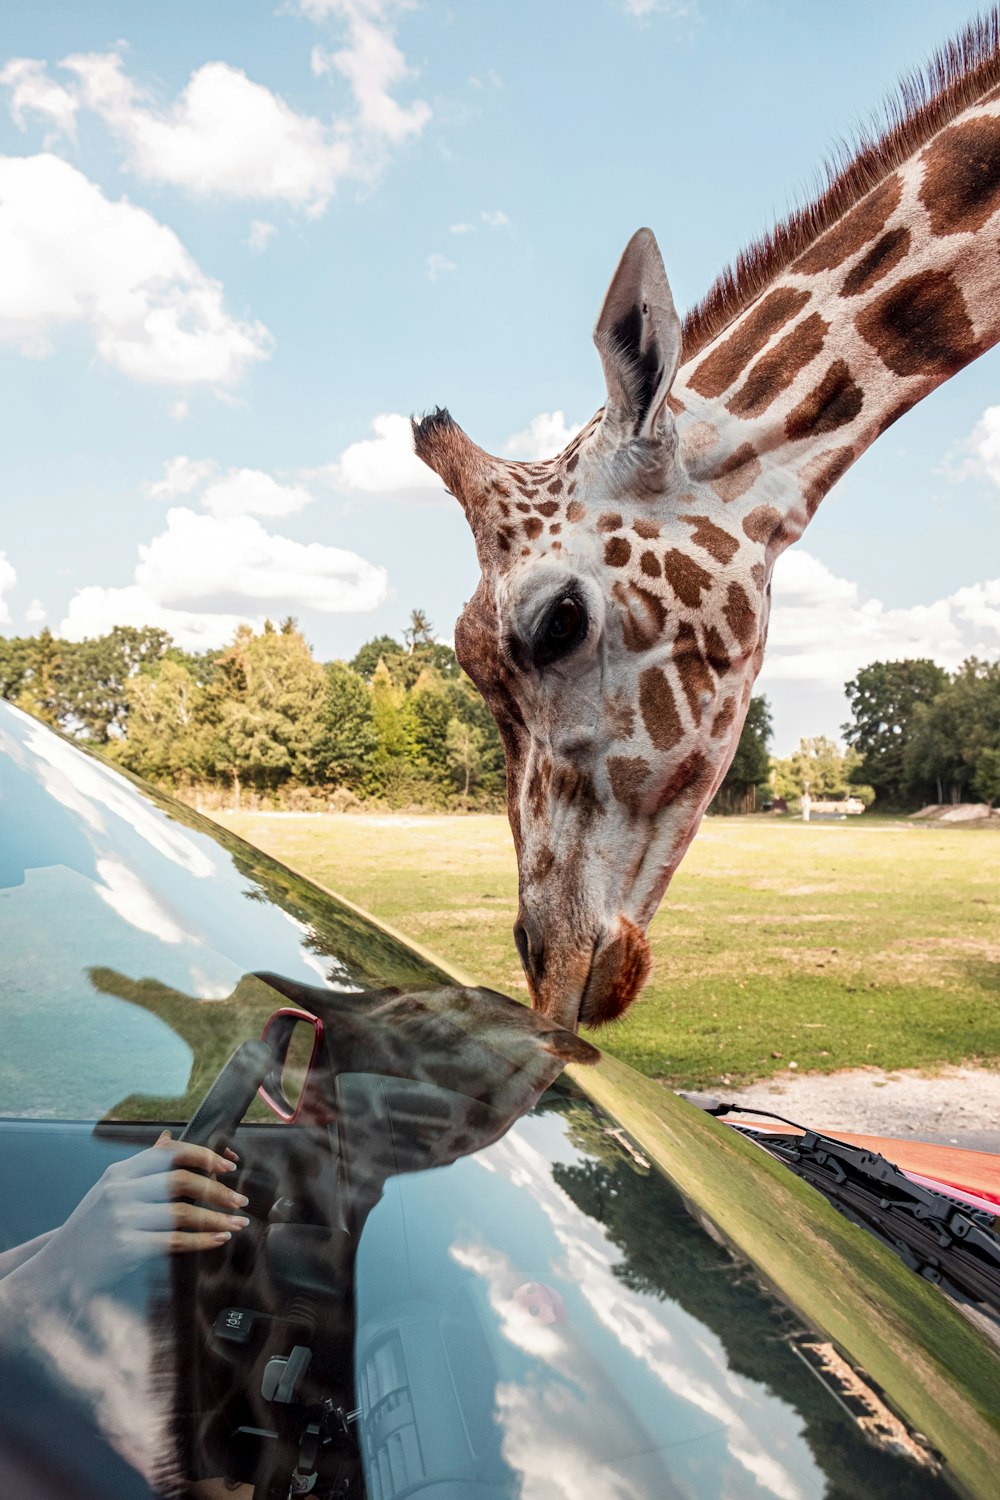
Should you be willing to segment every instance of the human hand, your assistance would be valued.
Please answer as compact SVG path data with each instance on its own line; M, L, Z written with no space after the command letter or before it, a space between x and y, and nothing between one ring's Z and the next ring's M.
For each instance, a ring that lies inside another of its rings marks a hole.
M219 1248L250 1222L238 1212L249 1200L216 1178L236 1170L236 1154L228 1150L224 1156L202 1146L174 1140L165 1129L153 1147L109 1167L29 1265L77 1294L89 1293L120 1278L141 1263L159 1255L198 1252Z

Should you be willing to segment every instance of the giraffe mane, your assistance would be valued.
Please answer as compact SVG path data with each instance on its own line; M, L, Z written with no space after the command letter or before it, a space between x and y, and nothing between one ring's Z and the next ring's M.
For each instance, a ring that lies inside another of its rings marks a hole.
M996 8L973 19L965 29L932 54L925 67L903 74L896 91L883 102L881 114L860 129L856 143L842 143L821 170L823 185L810 203L797 208L738 255L733 264L724 269L704 298L687 315L684 321L682 363L694 358L759 297L765 289L856 203L893 173L929 139L1000 82L1000 9Z

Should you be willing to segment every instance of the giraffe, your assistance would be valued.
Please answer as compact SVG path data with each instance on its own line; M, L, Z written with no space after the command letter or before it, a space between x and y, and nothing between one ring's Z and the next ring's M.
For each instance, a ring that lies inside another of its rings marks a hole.
M456 627L455 651L495 716L506 750L509 816L519 864L519 908L514 934L534 1006L562 1026L599 1025L620 1016L642 988L651 965L646 930L734 754L765 649L773 563L801 535L826 493L877 437L932 390L1000 339L1000 13L973 24L933 59L925 76L906 80L880 137L863 139L820 196L743 253L681 326L652 231L633 235L611 282L593 334L608 387L605 405L557 457L542 463L509 462L484 453L441 408L414 423L415 450L461 502L474 535L482 576Z

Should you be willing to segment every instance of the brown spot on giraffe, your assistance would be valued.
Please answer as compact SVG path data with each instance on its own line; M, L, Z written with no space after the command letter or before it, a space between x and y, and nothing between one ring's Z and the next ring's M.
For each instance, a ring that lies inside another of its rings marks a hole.
M642 553L640 560L640 567L642 572L649 577L659 577L662 571L659 561L656 556L652 551L647 550Z
M685 758L661 790L657 800L657 811L683 797L700 796L707 790L712 778L711 768L701 752L695 751Z
M613 738L619 740L631 739L634 735L635 719L635 712L624 690L619 689L604 703L604 715L609 735Z
M663 565L663 574L682 603L692 608L697 608L701 602L701 592L710 590L713 586L712 575L685 553L673 547L665 555Z
M713 671L721 677L728 671L731 665L731 661L728 649L720 633L714 625L709 625L705 631L704 636L704 649L706 658Z
M936 236L975 232L983 227L1000 206L1000 118L987 114L946 129L925 150L922 157L924 172L919 197L927 210L932 232Z
M568 506L566 512L566 518L568 522L575 523L579 522L586 516L586 508L580 501L572 500Z
M529 539L533 540L539 536L543 529L543 522L536 516L531 516L522 522L522 528L525 534Z
M693 626L685 622L678 627L672 652L677 672L695 725L700 727L702 716L702 699L705 694L714 695L714 679L699 646L697 636Z
M547 492L552 495L557 495L561 493L563 486L561 478L557 478L547 485Z
M873 301L858 314L856 325L863 338L874 348L885 365L900 376L929 375L944 378L953 374L978 352L973 330L960 288L952 275L942 270L926 270L904 280Z
M632 523L632 528L639 537L645 540L653 540L659 538L661 531L659 523L640 518L636 518Z
M910 249L911 232L903 226L883 234L860 260L853 267L846 277L839 294L842 298L852 297L869 290L903 259Z
M734 697L729 697L715 717L712 724L711 732L712 738L719 738L729 729L735 719L736 709L736 701Z
M617 567L623 566L629 562L631 555L631 546L625 537L615 536L606 541L604 551L604 561L608 566Z
M554 501L548 501L546 502L537 502L534 509L540 514L546 517L550 517L560 509L558 502Z
M641 757L610 756L607 761L608 774L612 792L616 800L628 809L633 815L637 813L641 804L643 787L648 778L650 768L648 762Z
M846 362L842 358L833 362L821 380L788 415L785 422L785 435L792 441L830 432L853 421L862 408L864 398L862 389L853 378Z
M517 502L516 508L519 513L527 515L531 510L531 506L524 502Z
M732 384L772 337L802 309L809 300L809 292L788 287L779 287L764 298L739 324L736 331L715 348L696 368L690 377L689 384L700 395L710 398L718 397Z
M633 583L616 582L612 587L612 597L621 608L621 617L623 640L627 649L634 652L641 652L654 645L661 636L666 618L666 610L662 601L653 593Z
M550 535L555 536L560 534L562 527L560 522L552 522L549 527L549 531Z
M654 747L661 750L670 750L681 740L684 731L670 684L662 670L657 667L651 667L641 672L639 680L639 701L641 717Z
M782 339L752 367L745 382L727 403L727 409L742 420L759 417L793 381L802 369L812 362L821 351L830 324L817 313L813 313Z
M701 515L684 514L679 518L693 527L692 539L693 544L708 552L714 559L724 565L729 563L739 549L739 542L733 535Z
M574 452L572 456L567 462L565 468L567 473L572 474L575 470L579 462L579 452Z
M528 884L533 885L541 884L547 877L556 863L556 856L551 847L546 844L540 848L525 872Z
M744 650L749 651L756 644L758 633L756 613L746 592L738 582L731 582L728 587L726 604L723 611L732 633Z
M850 445L835 449L828 449L811 459L800 471L799 482L806 504L807 515L811 518L819 504L829 490L844 474L855 456L854 450Z
M761 465L755 449L750 442L741 445L718 467L712 480L712 488L724 503L729 503L739 498L751 488L761 474Z
M600 532L608 532L621 529L623 524L622 518L619 513L610 513L606 512L599 515L597 522L597 530Z
M767 546L779 538L783 530L783 518L775 507L764 505L755 508L743 521L743 531L749 539Z
M552 795L553 799L577 810L585 821L589 821L604 810L596 791L593 778L590 772L568 763L563 763L554 771L552 779Z
M527 803L532 816L537 819L541 817L545 810L552 778L552 760L545 755L536 762L534 775L529 779L527 787Z
M809 274L835 269L868 245L881 233L889 219L899 206L902 195L902 177L895 173L863 198L860 203L842 218L793 264L792 270Z
M753 580L759 588L763 588L765 577L765 569L763 563L755 563L751 569L751 576Z

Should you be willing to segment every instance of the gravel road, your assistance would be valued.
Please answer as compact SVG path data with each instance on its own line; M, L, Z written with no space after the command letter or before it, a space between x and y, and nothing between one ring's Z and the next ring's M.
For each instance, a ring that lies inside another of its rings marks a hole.
M875 1069L856 1069L827 1075L784 1073L735 1093L721 1086L715 1091L719 1097L779 1113L795 1121L821 1127L953 1145L1000 1154L1000 1072L974 1067L947 1068L930 1077L908 1070L885 1072Z

